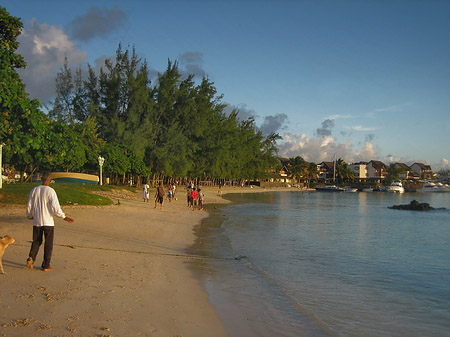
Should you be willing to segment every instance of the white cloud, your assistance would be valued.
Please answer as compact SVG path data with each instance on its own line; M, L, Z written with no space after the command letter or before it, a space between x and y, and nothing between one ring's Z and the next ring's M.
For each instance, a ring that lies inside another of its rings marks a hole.
M354 131L373 131L377 129L373 127L365 127L361 125L356 125L354 126L347 126L346 128L351 130Z
M407 104L396 104L398 105L394 105L386 107L375 109L374 112L397 112L402 111L404 107Z
M74 44L64 32L61 27L45 24L40 24L35 20L31 20L18 39L20 45L17 52L23 56L27 64L27 68L19 71L26 85L26 89L31 98L38 98L42 104L46 104L51 100L55 93L55 80L56 74L63 66L65 57L67 57L69 64L81 64L87 59L87 53Z
M404 108L410 105L409 103L401 103L403 104L398 104L390 106L379 108L376 109L367 113L366 112L366 116L370 118L374 118L380 113L396 113L401 112L405 109Z
M441 162L439 166L438 165L438 170L442 169L447 170L445 169L450 169L450 162L449 160L445 158L441 158Z
M347 119L353 117L349 114L345 115L338 114L334 114L336 115L331 115L327 117L325 117L325 119L329 119L333 120L340 119Z
M297 135L290 133L286 133L283 137L283 141L278 145L279 151L279 155L282 157L292 157L299 156L303 157L306 161L318 163L325 161L329 161L333 160L335 153L337 158L341 158L349 163L363 161L368 161L374 159L379 159L379 152L369 140L365 142L362 148L353 151L353 144L349 142L343 143L336 143L336 139L330 135L308 138L306 134Z
M380 157L379 156L378 152L370 141L366 140L362 148L356 151L353 155L353 162L366 161L375 160Z

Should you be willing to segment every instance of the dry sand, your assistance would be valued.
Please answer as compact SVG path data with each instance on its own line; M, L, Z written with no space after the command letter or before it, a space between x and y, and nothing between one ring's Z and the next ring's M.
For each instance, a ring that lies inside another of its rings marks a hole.
M197 257L186 255L184 249L194 242L193 227L209 214L204 211L191 211L186 207L185 188L180 188L177 195L178 200L171 203L165 201L163 209L154 209L154 202L144 203L141 198L141 193L116 193L110 196L114 202L120 201L120 205L101 207L75 206L63 207L66 215L75 219L74 224L55 219L55 244L52 261L53 271L43 272L40 267L43 254L42 246L33 270L26 269L25 263L30 247L32 232L32 222L26 218L24 206L0 205L0 236L9 235L15 238L16 242L6 250L3 260L6 275L0 275L0 336L180 336L187 337L216 336L227 336L224 326L210 303L206 293L188 265L196 261ZM217 195L217 188L204 188L206 203L226 202ZM222 192L257 192L263 190L258 188L224 188Z

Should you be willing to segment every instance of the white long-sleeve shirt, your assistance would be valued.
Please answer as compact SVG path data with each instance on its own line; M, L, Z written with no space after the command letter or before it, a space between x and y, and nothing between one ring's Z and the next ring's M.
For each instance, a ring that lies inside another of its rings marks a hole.
M54 226L54 222L53 215L61 218L65 218L65 215L60 206L58 198L56 193L54 189L48 186L44 185L40 185L32 189L29 195L26 210L26 214L28 218L33 219L33 225L38 227L43 226Z

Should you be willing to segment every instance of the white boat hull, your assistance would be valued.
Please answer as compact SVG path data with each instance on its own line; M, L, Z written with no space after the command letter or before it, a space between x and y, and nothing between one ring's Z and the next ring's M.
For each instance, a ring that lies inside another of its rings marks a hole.
M432 182L426 182L423 186L423 188L419 189L418 192L434 192L432 193L441 192L450 192L450 187L448 184L444 184L439 182L436 183Z
M387 186L385 186L385 191L393 193L404 193L405 191L403 186L401 182L402 181L394 181L391 185Z
M405 191L403 187L393 186L388 186L386 190L387 192L396 193L404 193Z

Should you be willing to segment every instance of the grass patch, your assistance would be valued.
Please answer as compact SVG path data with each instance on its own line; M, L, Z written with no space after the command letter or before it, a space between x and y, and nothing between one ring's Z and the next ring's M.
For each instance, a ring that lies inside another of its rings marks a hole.
M110 191L114 189L127 189L135 192L136 190L132 188L106 185L89 185L69 183L61 183L57 184L51 184L51 187L54 188L58 196L61 206L74 204L85 205L95 205L100 206L114 204L110 199L93 193L97 191ZM3 184L3 186L0 190L0 202L6 204L19 204L26 205L30 191L34 187L40 185L37 183L17 183L13 184Z

